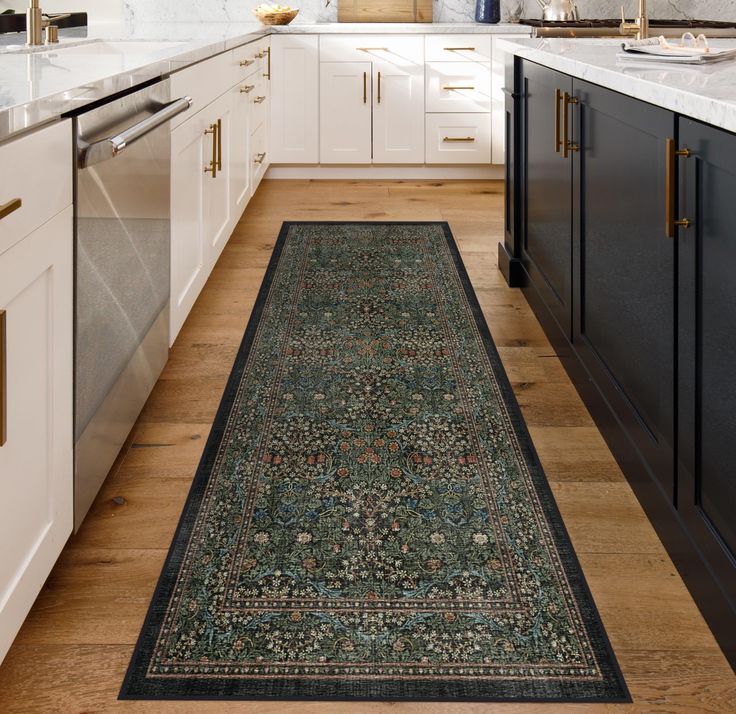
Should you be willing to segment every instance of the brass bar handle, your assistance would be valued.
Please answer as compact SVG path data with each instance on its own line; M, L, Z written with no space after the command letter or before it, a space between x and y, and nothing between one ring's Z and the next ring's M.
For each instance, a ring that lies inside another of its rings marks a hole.
M245 85L240 88L240 93L244 93L247 94L251 92L255 87L255 85Z
M271 78L271 48L269 47L264 51L267 55L267 71L263 76L270 80Z
M254 160L254 163L258 164L262 164L265 158L266 154L266 152L262 152L258 154Z
M687 148L677 151L675 139L671 138L666 138L666 176L665 199L665 235L670 238L674 238L676 227L689 228L692 223L686 218L676 220L675 214L676 208L677 177L676 162L677 157L689 158L692 152Z
M560 105L563 97L562 92L558 87L555 90L555 151L558 155L562 150L561 128Z
M262 59L264 56L264 52L262 51L258 53L255 56L256 59Z
M569 158L571 152L579 151L579 147L570 140L569 133L569 105L577 105L579 102L578 98L572 96L565 91L563 98L563 115L562 119L563 127L563 158L565 159Z
M253 101L254 101L255 104L260 104L267 99L265 95L263 96L256 96Z
M244 60L240 60L239 65L242 67L247 67L251 65L255 62L255 59L242 59Z
M7 439L7 343L6 310L0 310L0 448L6 443Z
M222 172L222 120L218 117L217 124L217 170Z
M22 207L22 198L14 198L4 204L0 205L0 220L6 217Z
M474 142L475 138L470 136L464 137L451 137L445 136L443 138L443 142L451 143L452 142Z
M474 51L477 49L474 47L444 47L443 49L446 51Z
M442 89L447 91L456 90L475 90L475 86L460 86L450 85L446 85L442 87Z
M381 102L381 74L380 70L377 74L377 103L380 104Z
M360 51L366 52L379 51L389 52L389 49L386 47L358 47L357 50Z
M216 178L217 174L217 124L215 123L210 125L208 129L205 130L205 135L211 134L213 138L212 145L212 157L209 166L203 170L212 174L212 178Z
M367 72L363 71L363 103L366 104L367 102Z

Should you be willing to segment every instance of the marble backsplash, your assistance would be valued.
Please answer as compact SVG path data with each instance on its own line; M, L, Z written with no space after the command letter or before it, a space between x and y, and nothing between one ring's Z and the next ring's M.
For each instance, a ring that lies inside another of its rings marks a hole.
M124 13L129 20L140 22L150 22L184 20L189 21L221 21L232 22L252 20L251 10L265 0L123 0ZM656 18L694 18L720 20L736 20L736 0L649 0L649 15ZM280 0L284 4L290 3L300 8L299 23L336 22L338 0ZM434 0L434 22L473 22L475 0ZM619 17L621 0L577 0L581 17L590 18ZM537 18L542 16L537 0L502 0L502 21L513 21L521 17ZM638 0L622 0L629 17L633 17L638 7Z

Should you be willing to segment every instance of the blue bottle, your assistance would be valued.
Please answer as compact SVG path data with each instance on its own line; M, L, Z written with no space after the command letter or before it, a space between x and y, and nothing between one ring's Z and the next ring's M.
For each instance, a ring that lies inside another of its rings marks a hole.
M499 23L500 19L500 0L476 0L475 21L479 23L494 24Z

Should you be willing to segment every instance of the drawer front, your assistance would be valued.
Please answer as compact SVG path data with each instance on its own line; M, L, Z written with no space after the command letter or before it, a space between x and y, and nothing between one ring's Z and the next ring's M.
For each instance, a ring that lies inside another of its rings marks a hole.
M0 145L0 165L4 168L0 173L0 213L5 214L0 220L0 254L15 244L72 203L72 173L73 165L71 120L64 120Z
M426 112L489 112L491 108L491 65L487 63L459 62L428 63L426 70Z
M263 77L255 82L254 89L248 94L251 105L251 134L255 133L258 128L265 124L269 116L270 96L270 82ZM257 80L254 76L253 80Z
M427 62L491 62L491 35L427 35L425 39L425 56Z
M236 83L232 73L233 53L231 51L220 54L200 63L193 65L171 75L171 97L191 96L193 103L191 109L179 115L172 120L170 125L171 130L191 117L224 93Z
M320 41L320 61L324 62L357 61L361 62L372 61L388 62L399 67L424 63L424 44L422 36L409 36L351 35L349 36L321 36Z
M251 160L250 164L251 170L251 185L254 194L268 166L270 160L267 151L268 128L265 124L261 124L256 130L251 139Z
M233 69L234 73L233 84L243 80L253 78L254 76L261 77L268 74L269 59L268 54L270 44L267 37L259 40L249 43L233 50Z
M490 114L426 114L426 163L431 164L491 164L491 119Z

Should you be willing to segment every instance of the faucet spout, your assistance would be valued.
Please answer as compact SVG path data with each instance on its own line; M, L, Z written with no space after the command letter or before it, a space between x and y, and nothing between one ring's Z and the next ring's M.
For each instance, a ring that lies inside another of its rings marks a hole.
M631 22L626 21L624 6L621 7L622 21L620 27L621 34L625 36L633 36L637 39L649 39L649 24L646 0L639 0L639 13L637 19Z

